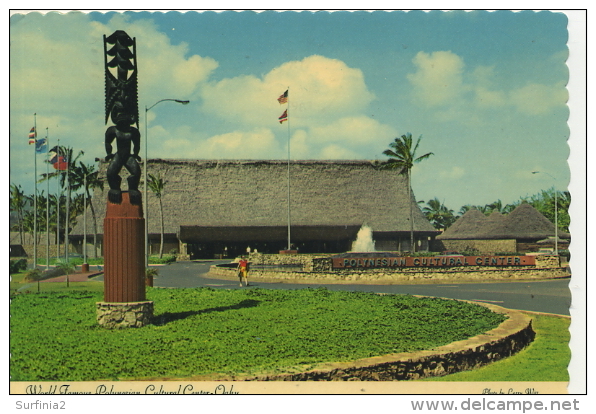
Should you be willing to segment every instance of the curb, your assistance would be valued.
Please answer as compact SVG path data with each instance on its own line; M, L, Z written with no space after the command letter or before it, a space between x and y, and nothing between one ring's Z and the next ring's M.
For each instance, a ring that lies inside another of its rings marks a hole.
M479 306L484 306L495 312L505 314L509 317L497 327L483 334L428 350L406 353L391 354L339 363L322 363L307 371L277 374L262 374L255 376L240 376L220 379L251 381L389 381L412 380L446 375L462 371L475 369L495 361L511 356L527 346L535 339L535 333L532 327L532 318L521 311L507 309L496 305L476 302Z

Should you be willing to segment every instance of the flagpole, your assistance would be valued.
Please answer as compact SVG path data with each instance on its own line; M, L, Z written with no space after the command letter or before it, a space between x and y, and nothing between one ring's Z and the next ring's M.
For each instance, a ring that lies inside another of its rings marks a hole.
M69 240L68 236L69 228L69 216L70 200L71 194L70 190L69 173L69 168L70 160L65 158L66 166L66 183L67 189L66 210L66 214L65 221L66 219L65 228L65 262L68 263L69 259L68 253L69 247Z
M33 264L33 269L36 269L37 261L37 161L37 136L36 117L36 113L34 113L34 175L34 235L33 239L34 243Z
M56 242L57 246L56 255L58 259L60 256L60 208L61 188L60 184L58 181L57 204L56 202L57 216L57 230L56 232L57 236L57 240ZM57 157L61 156L60 155L60 141L58 138L57 142L58 144L56 148L57 148ZM57 181L59 178L59 174L57 174L56 177ZM59 162L59 157L58 160Z
M290 191L290 136L291 138L290 131L290 123L289 108L290 104L289 91L289 86L287 87L288 95L287 108L288 118L287 116L288 124L288 145L287 176L287 196L288 204L287 209L288 231L288 245L287 249L291 251L291 224Z
M46 127L46 146L47 150L46 163L46 178L47 186L46 209L46 270L49 270L50 254L50 245L49 222L50 193L49 176L49 129L50 128Z
M87 214L86 215L87 207L87 196L86 198L87 192L86 193L87 183L87 174L85 170L84 179L84 195L83 193L84 199L84 223L83 228L84 226L83 243L83 263L87 264L87 218L86 220Z

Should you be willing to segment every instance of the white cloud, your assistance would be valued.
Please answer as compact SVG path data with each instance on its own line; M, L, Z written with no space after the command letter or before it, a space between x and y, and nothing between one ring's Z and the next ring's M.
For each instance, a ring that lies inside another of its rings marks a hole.
M129 21L124 14L116 14L106 25L91 21L86 13L49 13L45 15L31 13L11 18L10 43L10 116L11 178L30 173L27 162L21 162L20 153L28 131L33 125L35 112L39 135L45 135L45 128L49 127L50 145L55 145L60 138L60 144L86 151L82 161L89 163L105 154L103 136L106 126L104 122L104 75L103 36L125 27L128 34L137 38L137 47L139 71L139 108L142 116L142 107L163 98L175 98L186 99L206 81L218 64L212 58L189 54L185 42L174 46L165 34L161 33L150 20ZM184 138L192 135L151 128L154 140L150 148L150 156L182 155L195 153L196 143ZM162 144L165 152L157 151ZM173 139L178 139L177 145L173 145ZM161 137L166 141L157 141Z
M199 152L202 158L206 158L227 159L231 158L236 159L258 159L262 158L263 153L274 154L279 154L281 159L281 152L271 130L264 128L255 128L254 130L248 131L236 131L215 136L204 141L199 144Z
M311 128L310 134L314 140L321 142L340 142L346 145L366 145L374 142L391 140L396 135L396 131L392 128L366 116L359 116L342 118L328 124Z
M437 51L429 54L424 52L420 52L414 57L413 62L417 66L417 71L406 76L413 86L413 99L421 103L430 106L448 104L461 95L464 90L463 75L464 63L462 58L455 54L449 51Z
M478 86L474 88L475 96L475 103L481 106L486 107L495 107L502 106L507 104L507 98L505 92L501 91L490 90L482 86Z
M478 124L487 113L481 112L490 109L513 109L525 115L544 115L566 104L568 93L563 83L551 85L531 83L516 89L506 88L498 85L494 66L480 66L466 70L463 59L450 51L436 51L431 53L419 52L413 59L417 72L406 75L412 86L412 100L433 110L432 116L437 120L445 122L455 120L465 124Z
M286 107L278 104L276 100L289 86L289 114L292 124L297 127L325 123L340 116L357 114L365 108L375 96L367 90L362 72L358 69L350 68L342 61L315 55L307 57L300 61L287 62L272 70L261 78L250 75L226 79L206 85L202 92L204 110L218 115L223 119L243 122L256 125L266 125L271 123L271 119L276 119Z
M562 106L566 104L568 97L568 92L563 84L550 85L537 84L533 83L525 86L519 89L509 92L509 98L512 104L520 111L526 114L533 115L540 115L549 113L554 109Z
M149 135L151 139L149 157L154 158L213 159L260 159L264 153L277 155L278 158L284 158L283 152L276 140L271 130L264 128L255 128L247 131L239 130L208 137L193 134L188 126L178 128L174 131L167 130L160 126L149 129Z
M353 150L337 144L332 144L323 148L320 153L318 159L356 159L361 158L358 153Z

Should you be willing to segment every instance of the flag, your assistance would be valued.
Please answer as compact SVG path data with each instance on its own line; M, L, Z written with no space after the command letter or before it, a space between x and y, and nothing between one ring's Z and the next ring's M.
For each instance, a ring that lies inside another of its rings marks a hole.
M67 170L68 169L68 165L67 160L65 157L61 156L56 156L58 157L55 157L53 163L52 160L50 161L53 165L54 169L61 171Z
M42 138L35 141L36 146L35 149L37 153L43 153L47 152L48 148L47 147L47 140L46 138Z
M56 146L51 149L49 153L49 162L53 165L54 169L61 171L63 171L68 169L67 157L63 156L59 154L60 150L58 146Z
M35 139L37 134L36 133L35 127L32 127L30 131L28 136L29 140L29 145L36 143L36 141Z
M277 99L280 104L284 104L287 103L288 99L288 90L287 90Z
M288 120L288 116L287 111L288 113L287 109L286 109L283 114L279 117L279 120L280 124L283 123L283 122Z

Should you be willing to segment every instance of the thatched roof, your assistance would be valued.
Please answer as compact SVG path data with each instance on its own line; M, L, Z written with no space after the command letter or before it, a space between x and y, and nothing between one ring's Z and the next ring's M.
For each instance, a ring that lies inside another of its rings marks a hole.
M177 234L182 226L221 227L255 227L287 226L287 161L266 161L168 160L149 160L148 171L154 175L161 174L166 182L162 198L165 220L165 233ZM422 213L413 198L408 196L406 178L394 171L377 169L368 161L292 161L290 167L291 223L295 226L360 226L365 223L375 231L394 231L409 232L409 206L411 202L414 207L414 230L436 234L435 230ZM158 200L154 194L149 192L149 232L155 234L160 233ZM108 188L104 192L96 190L93 201L98 218L98 234L103 233L103 222ZM82 235L82 217L70 235ZM87 228L88 234L93 232L89 214ZM127 182L123 179L123 190Z
M495 223L499 223L507 217L498 211L494 211L488 216L487 221L487 223L491 224Z
M555 235L555 227L553 223L532 206L527 203L522 203L517 208L507 215L506 220L494 224L487 228L487 233L495 239L542 239ZM559 237L569 238L569 234L560 232Z
M514 210L506 216L496 212L492 213L488 218L477 210L471 209L459 219L437 239L443 240L500 239L543 239L555 235L555 225L528 203L522 203ZM559 232L559 237L566 238L571 236L567 233Z
M475 208L471 208L437 238L438 239L468 238L477 234L483 229L487 218L484 214Z

